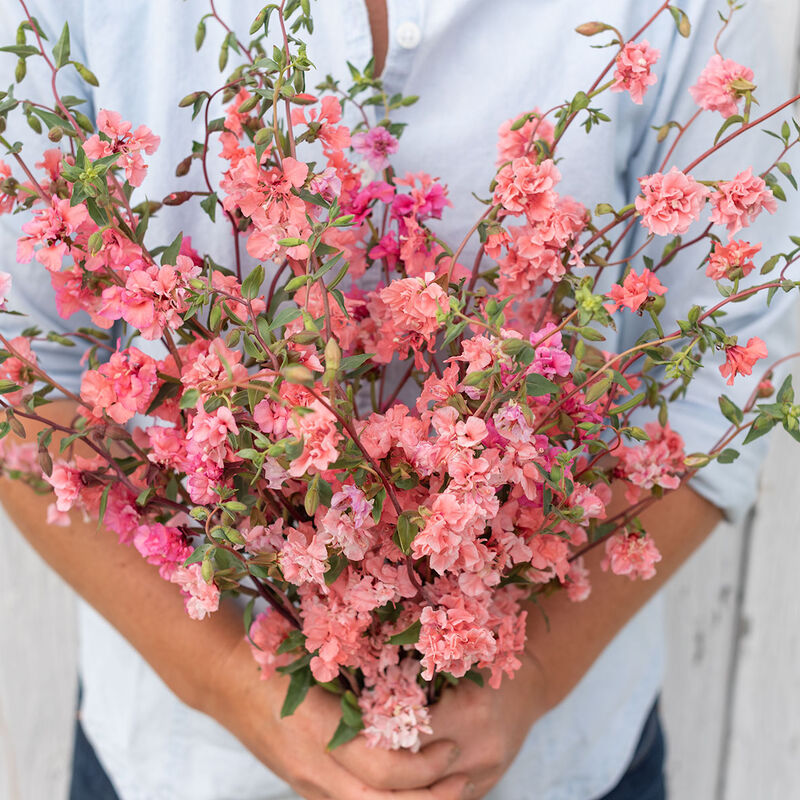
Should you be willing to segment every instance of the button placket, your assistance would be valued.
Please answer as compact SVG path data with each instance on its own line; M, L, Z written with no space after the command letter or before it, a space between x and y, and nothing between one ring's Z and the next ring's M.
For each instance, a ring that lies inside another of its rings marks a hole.
M417 49L422 41L423 33L423 0L387 0L389 32L389 45L383 75L384 84L388 93L392 94L402 90L406 82Z

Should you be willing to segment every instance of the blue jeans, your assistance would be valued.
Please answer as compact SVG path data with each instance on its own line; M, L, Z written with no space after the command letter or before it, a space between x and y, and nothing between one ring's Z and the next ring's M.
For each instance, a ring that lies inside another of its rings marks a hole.
M666 800L666 789L663 769L665 753L664 739L656 703L646 721L638 745L628 769L617 786L600 800ZM79 722L76 729L72 777L69 800L120 800L99 761Z

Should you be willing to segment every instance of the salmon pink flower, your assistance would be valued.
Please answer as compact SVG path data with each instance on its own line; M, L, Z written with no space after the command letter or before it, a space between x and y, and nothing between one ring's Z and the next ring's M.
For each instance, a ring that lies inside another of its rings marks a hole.
M656 275L646 267L641 275L637 275L634 270L630 270L624 279L622 285L614 284L608 292L608 297L614 302L603 305L611 314L624 306L634 312L638 311L645 302L652 296L656 295L660 296L665 294L667 290L660 282Z
M208 583L202 576L201 565L196 562L186 567L179 566L170 577L171 581L179 585L184 598L184 602L187 613L193 620L201 620L218 610L220 599L220 591L214 582Z
M84 150L89 158L94 160L117 153L121 155L116 163L124 169L127 181L133 186L140 186L146 175L147 167L141 153L154 154L160 143L160 138L152 134L148 127L141 125L131 134L132 123L123 120L118 112L101 109L97 116L97 129L107 137L101 139L99 134L94 134L84 142Z
M751 337L746 346L732 345L725 348L726 361L719 369L723 377L727 377L727 384L733 386L735 375L751 375L756 361L766 357L768 353L765 343L758 337Z
M91 414L97 418L102 418L104 413L120 425L130 420L137 413L145 413L155 392L158 381L156 361L133 346L122 352L114 352L108 361L96 370L89 370L84 373L81 385L81 397L86 403Z
M706 275L714 280L730 279L747 276L755 267L751 258L761 250L762 244L753 245L743 240L731 240L726 247L720 242L716 242L706 267Z
M493 201L512 214L518 215L524 213L530 222L544 219L551 213L556 201L554 188L561 178L560 174L553 161L548 159L539 164L527 157L512 159L510 164L503 166L497 175Z
M86 206L79 204L71 207L69 199L60 199L55 196L51 199L50 206L37 210L33 219L23 225L21 230L28 235L19 239L17 245L17 262L28 263L33 258L35 245L42 245L35 255L37 260L53 273L61 269L63 258L69 253L72 235L78 232L90 220Z
M0 379L7 379L23 388L3 395L3 399L12 405L20 404L24 399L32 394L35 377L35 373L32 366L37 364L37 358L31 347L29 339L21 336L12 338L9 342L11 351L16 354L0 362Z
M272 677L278 667L284 666L291 662L294 657L292 653L277 654L278 649L293 627L282 615L270 609L268 612L258 614L254 619L249 631L249 640L252 654L261 671L260 679L265 680Z
M362 132L352 136L352 146L354 150L365 158L372 169L379 172L386 168L389 164L389 156L398 151L399 141L387 129L381 126L372 127L368 132Z
M326 470L339 456L337 446L342 438L337 429L335 416L320 401L316 400L309 406L310 412L293 414L289 419L287 425L288 433L303 440L303 450L300 456L292 461L288 473L293 477L299 477L307 473L312 474Z
M732 85L736 81L747 83L752 82L754 75L752 70L738 64L730 59L723 59L721 55L714 54L700 75L697 83L689 89L693 99L700 108L710 111L718 111L726 118L737 113L740 100L742 95L741 91Z
M548 120L542 118L539 108L534 108L530 113L531 118L526 121L521 128L512 131L512 126L516 120L512 118L502 123L498 132L498 153L497 166L501 165L516 158L524 157L528 153L528 149L531 144L531 137L535 135L535 139L544 141L552 146L554 139L554 125Z
M6 304L12 284L12 278L10 274L2 271L0 271L0 311L6 309Z
M605 547L606 555L600 565L604 572L610 570L617 575L626 575L632 580L639 578L647 581L656 575L655 564L661 560L661 555L651 537L644 535L619 533L608 539Z
M684 234L699 217L709 193L708 188L694 180L691 175L686 175L674 166L667 174L657 173L638 179L643 192L635 201L636 210L642 218L640 223L652 233L661 236Z
M629 42L623 47L616 60L616 69L614 75L614 82L610 88L615 92L628 91L634 103L641 104L647 88L657 83L657 77L651 73L651 68L658 60L660 56L660 51L650 46L648 41L644 40L640 42Z
M741 229L750 225L764 209L773 215L777 209L777 201L761 177L753 175L752 166L745 171L739 174L731 181L720 182L717 189L711 196L711 204L712 208L711 219L715 224L727 226L728 235L733 236Z

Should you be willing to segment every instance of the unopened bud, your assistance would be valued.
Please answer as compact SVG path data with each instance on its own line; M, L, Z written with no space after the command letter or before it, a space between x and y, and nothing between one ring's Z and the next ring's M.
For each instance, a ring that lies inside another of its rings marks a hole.
M192 92L181 99L178 105L180 107L187 107L193 105L201 94L198 92Z
M178 206L188 201L192 196L192 192L186 191L181 191L179 192L174 192L166 196L163 200L163 204L169 206Z
M254 137L254 143L257 145L264 145L269 144L272 140L274 133L273 129L270 127L266 127L258 130Z
M213 580L214 570L213 566L209 558L203 558L201 569L201 574L204 580L207 584L211 584L212 580Z
M326 344L324 353L326 370L336 371L339 369L341 362L341 350L337 342L334 338L330 338Z
M299 364L291 364L284 368L281 373L285 380L290 383L301 384L312 384L314 376L310 369Z
M609 29L609 26L599 21L593 21L591 22L583 23L575 28L575 31L581 35L589 37L593 36L605 30Z
M64 133L64 129L60 126L56 126L51 129L48 133L48 139L53 142L59 142L62 138Z
M93 256L100 251L103 246L103 235L98 231L94 231L90 236L88 242L89 250Z
M253 95L241 103L237 109L237 113L247 113L253 109L257 105L259 101L259 97L257 95Z
M21 82L25 78L27 70L26 65L26 59L20 58L17 63L15 71L15 79L17 83Z
M769 378L765 378L758 384L757 391L757 396L762 399L770 397L774 392L774 386Z
M319 479L316 474L309 484L304 497L304 509L309 516L313 516L318 508L320 500Z
M183 177L189 172L193 156L190 155L183 159L177 166L174 174L178 177Z

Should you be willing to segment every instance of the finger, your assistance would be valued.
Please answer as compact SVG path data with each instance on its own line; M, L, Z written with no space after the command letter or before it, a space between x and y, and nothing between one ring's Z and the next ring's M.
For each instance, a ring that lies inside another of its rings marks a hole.
M477 800L477 795L474 794L474 786L469 776L462 773L456 775L452 775L436 783L427 789L405 792L395 792L391 794L392 800Z
M364 740L356 740L334 750L330 755L347 771L358 776L370 787L381 790L399 790L418 789L430 786L449 774L460 753L458 746L451 740L438 740L429 744L417 753L406 751L388 751L369 747Z

